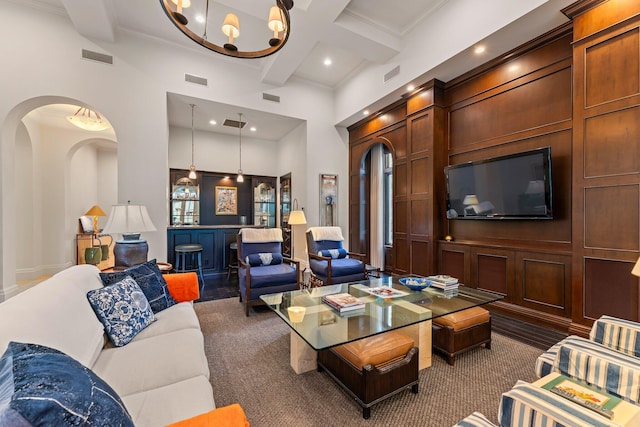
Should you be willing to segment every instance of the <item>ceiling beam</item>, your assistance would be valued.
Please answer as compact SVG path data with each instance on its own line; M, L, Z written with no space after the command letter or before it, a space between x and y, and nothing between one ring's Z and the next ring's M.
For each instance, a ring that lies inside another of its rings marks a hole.
M114 12L110 0L61 0L74 26L79 33L87 38L96 39L112 43L115 42L115 35L116 21Z

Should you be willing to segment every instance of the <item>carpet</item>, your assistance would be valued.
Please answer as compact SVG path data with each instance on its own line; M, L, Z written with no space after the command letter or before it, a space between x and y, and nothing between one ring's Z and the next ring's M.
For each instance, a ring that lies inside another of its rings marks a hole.
M520 379L530 382L535 380L534 363L541 350L495 333L492 340L492 349L478 348L457 357L455 366L450 366L438 355L434 353L432 366L420 372L419 394L413 394L407 390L373 406L369 421L361 418L361 409L327 374L314 371L296 375L289 365L289 327L276 315L265 307L257 307L250 317L245 317L243 305L233 298L196 303L195 307L203 331L216 407L240 402L252 427L273 426L303 427L308 426L450 426L474 411L480 411L495 422L501 394L509 389Z

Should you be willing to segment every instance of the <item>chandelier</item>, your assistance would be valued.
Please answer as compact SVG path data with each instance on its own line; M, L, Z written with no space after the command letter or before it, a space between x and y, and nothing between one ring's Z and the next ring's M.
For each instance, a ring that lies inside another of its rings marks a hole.
M209 11L210 0L160 0L161 5L167 16L180 31L195 42L215 52L232 57L243 58L261 58L273 54L282 48L287 42L290 31L290 20L289 11L293 6L293 0L275 0L275 5L270 8L267 20L263 28L252 28L246 32L255 38L262 39L259 31L264 31L264 43L254 41L253 45L242 50L234 44L236 38L240 38L240 28L238 16L233 13L227 13L224 20L218 18L222 25L221 30L226 38L226 43L215 42L215 38L209 39L207 32L209 19L216 20L215 14Z
M110 124L101 117L97 112L85 107L80 107L73 116L68 116L67 120L71 123L80 128L89 131L101 131L109 128Z

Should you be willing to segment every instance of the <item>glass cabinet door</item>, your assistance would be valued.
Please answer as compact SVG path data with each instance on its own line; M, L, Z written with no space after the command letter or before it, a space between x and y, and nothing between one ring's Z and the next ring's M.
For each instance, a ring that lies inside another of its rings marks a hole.
M188 178L184 177L172 185L171 202L171 225L198 225L200 217L199 212L199 186Z
M275 227L276 208L275 197L275 190L273 186L268 183L263 182L254 187L254 225L268 227Z

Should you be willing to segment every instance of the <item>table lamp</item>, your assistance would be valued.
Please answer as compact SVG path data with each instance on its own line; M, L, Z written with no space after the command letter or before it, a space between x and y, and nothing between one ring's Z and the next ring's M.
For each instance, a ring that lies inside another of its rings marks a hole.
M145 206L141 205L125 204L127 205L116 205L112 206L108 221L103 231L104 234L122 234L122 240L117 240L114 247L115 269L125 269L129 267L147 262L148 246L146 240L140 238L140 232L156 231Z
M106 216L106 214L98 205L94 205L83 215L89 216L93 216L93 230L96 235L99 231L98 226L98 216Z

